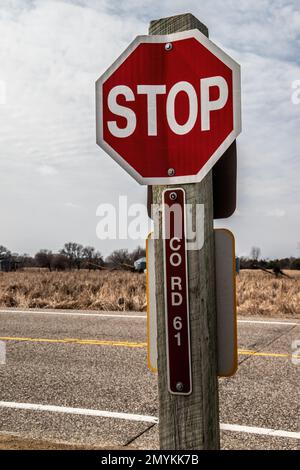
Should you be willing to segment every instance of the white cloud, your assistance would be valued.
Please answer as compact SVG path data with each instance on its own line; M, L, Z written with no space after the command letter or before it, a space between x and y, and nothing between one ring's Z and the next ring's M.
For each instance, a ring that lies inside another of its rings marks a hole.
M65 205L65 207L73 209L78 209L82 207L78 204L71 202L67 202L63 204Z
M52 176L57 174L57 170L53 167L48 165L43 165L39 167L38 166L37 171L38 173L44 176Z
M270 217L284 217L286 215L286 211L282 209L281 209L277 208L279 209L274 209L267 212L266 215Z

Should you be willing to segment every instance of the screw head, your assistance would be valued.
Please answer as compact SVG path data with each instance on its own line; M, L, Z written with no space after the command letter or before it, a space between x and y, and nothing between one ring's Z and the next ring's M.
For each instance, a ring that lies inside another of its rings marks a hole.
M172 50L173 46L172 43L166 43L165 46L165 50L168 51Z
M168 171L168 176L174 176L175 174L175 169L173 168L169 168Z
M171 192L169 196L172 201L173 199L173 201L177 199L177 193L175 192Z
M184 387L182 382L178 382L176 385L176 390L180 392L182 391Z

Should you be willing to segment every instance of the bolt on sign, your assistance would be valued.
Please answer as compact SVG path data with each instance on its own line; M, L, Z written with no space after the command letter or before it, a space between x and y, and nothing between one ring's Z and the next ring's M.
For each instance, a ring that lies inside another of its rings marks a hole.
M97 143L129 173L141 184L165 184L198 182L203 179L220 157L235 140L241 129L240 96L240 69L237 63L198 30L190 30L168 35L138 36L123 53L96 82Z
M165 313L167 345L168 384L170 393L176 394L189 395L192 391L190 340L189 309L188 292L187 260L186 237L185 204L185 191L180 188L176 189L168 189L163 192L163 202L162 221L163 233L165 289Z

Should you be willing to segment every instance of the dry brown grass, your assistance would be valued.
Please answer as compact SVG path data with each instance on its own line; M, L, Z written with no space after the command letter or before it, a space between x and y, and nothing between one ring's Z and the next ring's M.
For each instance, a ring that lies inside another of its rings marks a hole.
M10 273L0 273L0 307L37 308L68 309L115 310L133 310L140 311L144 310L146 305L145 286L145 275L135 273L112 271L114 272L85 271L61 272L29 271Z
M237 303L239 315L255 315L300 317L300 271L285 271L291 278L282 277L277 279L273 275L258 271L242 270L240 274L237 278Z
M134 273L113 271L91 272L83 271L65 272L28 271L13 273L0 273L0 307L70 309L109 310L130 311L142 311L146 309L145 275ZM237 278L237 289L238 311L239 315L254 315L300 317L300 271L287 271L293 278L276 278L260 271L253 271L243 270Z

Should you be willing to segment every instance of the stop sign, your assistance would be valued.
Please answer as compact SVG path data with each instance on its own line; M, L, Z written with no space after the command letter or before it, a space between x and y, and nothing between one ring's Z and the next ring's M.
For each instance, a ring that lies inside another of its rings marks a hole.
M175 34L156 36L138 36L124 52L96 82L97 143L141 184L159 184L188 183L200 181L237 137L241 129L240 96L240 66L198 30L191 30Z

